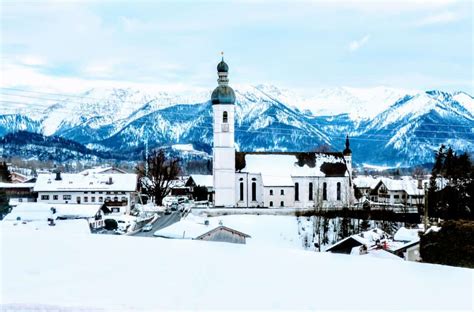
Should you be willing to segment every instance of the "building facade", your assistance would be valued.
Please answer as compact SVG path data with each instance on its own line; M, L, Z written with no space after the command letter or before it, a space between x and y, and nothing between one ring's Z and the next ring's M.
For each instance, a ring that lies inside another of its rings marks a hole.
M79 174L65 174L58 172L54 174L39 174L34 189L38 196L38 203L58 204L105 205L111 213L124 214L129 213L134 207L136 199L137 179L137 174L91 174L87 173Z

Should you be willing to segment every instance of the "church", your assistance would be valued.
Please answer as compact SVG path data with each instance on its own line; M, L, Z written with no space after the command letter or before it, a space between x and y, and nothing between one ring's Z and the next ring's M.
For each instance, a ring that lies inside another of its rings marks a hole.
M271 208L304 208L335 209L353 206L354 196L352 178L352 153L349 146L349 140L347 136L345 149L341 152L324 153L320 152L237 152L234 145L235 129L235 93L229 85L228 73L229 67L222 58L221 62L217 65L218 85L212 93L211 98L213 113L213 169L214 207Z

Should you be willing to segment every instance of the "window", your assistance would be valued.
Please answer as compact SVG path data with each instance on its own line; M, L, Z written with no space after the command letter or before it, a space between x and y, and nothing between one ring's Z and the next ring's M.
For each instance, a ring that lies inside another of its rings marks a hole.
M101 204L103 201L103 197L99 197L98 200Z
M111 192L107 191L106 193L107 195L111 194Z
M281 201L280 204L281 207L284 207L284 201Z
M311 181L309 184L309 200L313 200L313 184Z
M323 184L323 200L327 200L327 184L325 181Z
M106 197L106 201L110 201L112 199L110 197Z
M240 182L240 201L243 201L244 199L244 183L242 182Z
M91 191L91 194L95 194L95 191Z
M102 190L101 192L100 190L99 194L103 194Z
M273 201L270 201L269 204L270 207L273 207Z
M88 196L84 197L84 202L87 203L88 201L88 197L86 197Z
M18 201L19 202L23 202L23 198L19 198Z
M41 200L49 200L49 195L41 195Z
M228 123L228 115L227 111L224 111L223 114L223 123Z
M271 188L269 191L269 195L272 196L273 196L273 191Z
M88 192L84 192L84 194L88 194Z
M116 212L120 212L120 208L111 208L111 212L113 213Z
M341 200L341 184L339 181L337 184L337 200Z
M95 199L94 195L92 198L91 196L91 202L95 202L96 197Z
M295 183L295 194L294 192L295 201L299 201L299 183Z
M71 195L63 195L63 200L71 200Z
M252 182L252 201L256 201L256 182Z
M59 196L57 195L53 195L53 200L58 200Z
M76 199L76 201L79 205L81 202L81 197L77 196Z
M284 195L284 189L281 189L280 194L283 195Z
M125 197L121 197L121 201L123 202L127 201L127 198Z

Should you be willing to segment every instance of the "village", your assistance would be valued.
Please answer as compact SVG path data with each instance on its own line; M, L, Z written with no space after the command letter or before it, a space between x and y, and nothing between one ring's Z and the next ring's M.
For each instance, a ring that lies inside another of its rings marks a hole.
M439 230L437 222L429 221L425 207L430 180L428 175L395 176L359 175L353 167L349 135L341 152L237 152L234 143L234 92L228 84L229 67L222 59L217 66L218 86L212 93L214 141L212 175L197 174L181 175L178 162L169 158L161 151L155 151L134 173L112 166L95 167L74 173L61 171L60 166L52 170L36 170L36 175L24 175L4 161L0 189L8 203L2 221L4 230L26 227L51 231L58 228L97 234L112 234L161 238L212 241L245 244L283 245L298 249L389 258L398 260L421 261L419 246L420 235ZM436 182L441 190L448 183L439 177Z

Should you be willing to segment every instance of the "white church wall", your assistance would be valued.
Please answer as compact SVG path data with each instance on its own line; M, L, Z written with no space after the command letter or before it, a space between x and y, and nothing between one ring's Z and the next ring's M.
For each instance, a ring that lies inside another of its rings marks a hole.
M264 207L264 200L262 178L260 174L252 173L236 173L235 186L235 191L236 207ZM252 195L252 184L255 183L255 199ZM240 188L242 183L242 189ZM244 192L241 194L241 190Z
M283 208L294 207L295 202L294 201L294 187L290 186L264 186L264 193L265 207L272 208Z

